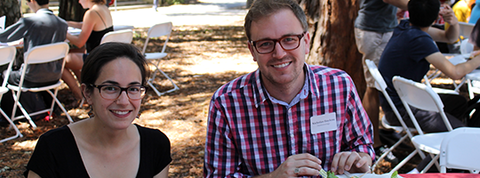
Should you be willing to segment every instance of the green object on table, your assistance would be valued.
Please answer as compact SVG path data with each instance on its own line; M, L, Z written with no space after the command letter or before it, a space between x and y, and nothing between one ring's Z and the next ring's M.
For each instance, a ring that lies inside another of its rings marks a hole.
M338 178L332 171L328 171L328 173L324 173L326 172L322 169L321 168L320 173L323 178Z

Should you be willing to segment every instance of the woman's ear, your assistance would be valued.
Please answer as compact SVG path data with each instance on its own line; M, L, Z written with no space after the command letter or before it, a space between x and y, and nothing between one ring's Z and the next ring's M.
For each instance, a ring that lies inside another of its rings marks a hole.
M91 105L93 104L92 97L91 99L92 90L88 89L89 88L85 85L87 84L82 84L81 86L81 90L84 97L88 104Z

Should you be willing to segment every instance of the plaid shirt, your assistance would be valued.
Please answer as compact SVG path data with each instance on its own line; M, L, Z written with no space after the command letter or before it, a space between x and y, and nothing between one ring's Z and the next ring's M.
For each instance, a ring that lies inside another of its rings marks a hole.
M309 153L316 156L322 160L322 167L329 170L334 155L342 151L354 151L367 153L374 159L374 153L372 145L373 129L356 91L354 84L348 74L343 71L322 66L313 66L305 65L304 69L307 73L306 81L302 90L290 104L276 102L267 92L261 83L259 70L240 77L219 88L214 94L210 103L205 151L204 177L248 177L272 172L284 162L289 156L302 153ZM310 123L310 117L318 115L322 115L328 113L336 113L337 130L315 134L311 134Z

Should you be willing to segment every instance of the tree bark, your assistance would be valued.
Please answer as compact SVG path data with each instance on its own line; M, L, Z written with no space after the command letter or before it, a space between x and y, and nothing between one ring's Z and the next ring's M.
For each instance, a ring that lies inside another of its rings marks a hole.
M21 10L20 6L19 1L15 0L0 0L0 16L6 16L5 27L5 28L13 24L18 21L21 17Z
M309 30L311 37L310 52L306 60L310 64L323 65L344 70L351 76L355 84L360 97L363 97L366 87L363 71L361 55L358 51L356 46L354 32L354 21L357 15L359 0L299 0L299 2L304 8L308 18L309 24Z
M79 22L83 20L83 17L86 10L79 4L78 0L59 0L59 12L58 16L62 18L67 21L75 21Z

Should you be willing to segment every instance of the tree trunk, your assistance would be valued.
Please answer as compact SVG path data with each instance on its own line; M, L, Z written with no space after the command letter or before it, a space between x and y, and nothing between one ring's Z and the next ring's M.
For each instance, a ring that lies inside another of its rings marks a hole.
M86 10L79 4L78 0L59 0L59 12L58 16L62 18L67 21L75 21L79 22L83 20L83 17Z
M21 17L21 10L20 6L19 1L15 0L0 0L0 16L6 16L5 28L13 24L18 21Z
M299 0L301 5L303 6L308 17L309 23L309 31L311 35L311 39L310 53L306 59L307 63L312 64L323 65L344 70L351 76L355 84L360 97L363 97L366 85L364 77L361 57L363 56L358 52L355 41L354 30L354 21L357 15L359 0Z

